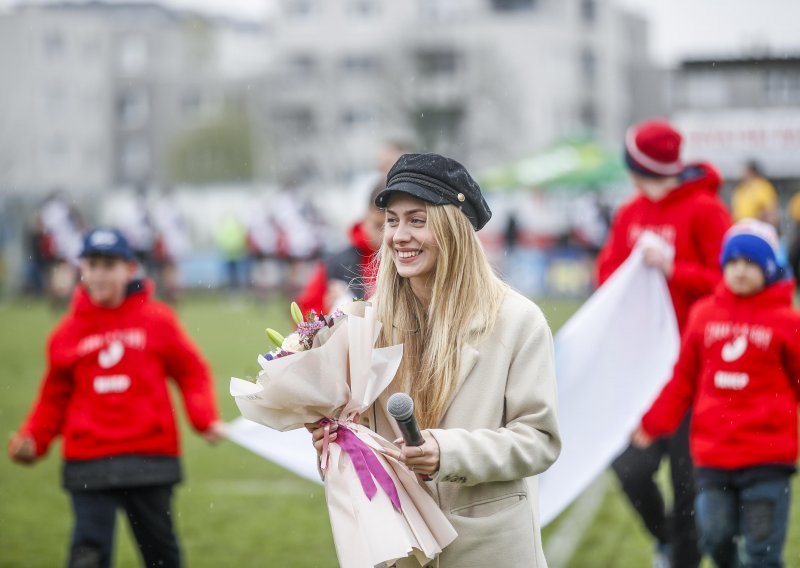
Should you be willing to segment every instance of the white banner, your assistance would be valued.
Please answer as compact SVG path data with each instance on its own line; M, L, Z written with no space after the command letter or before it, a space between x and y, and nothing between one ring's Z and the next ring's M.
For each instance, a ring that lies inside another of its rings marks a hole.
M227 438L258 455L283 467L303 478L322 485L322 481L317 466L317 455L311 441L311 434L304 429L298 429L285 432L280 432L240 417L225 425Z
M626 446L629 436L652 401L669 378L679 350L679 332L665 279L659 270L644 266L642 246L668 247L664 241L651 233L644 233L628 259L561 329L555 337L556 365L559 401L558 420L563 443L562 452L556 463L540 477L540 513L543 526L551 521L579 495L610 463Z

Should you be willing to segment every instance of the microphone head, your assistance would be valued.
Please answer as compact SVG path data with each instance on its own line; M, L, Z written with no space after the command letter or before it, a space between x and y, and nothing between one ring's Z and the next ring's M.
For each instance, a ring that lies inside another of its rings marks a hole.
M414 404L412 398L406 393L399 392L391 395L387 404L387 409L390 415L397 420L407 420L413 416L414 408Z

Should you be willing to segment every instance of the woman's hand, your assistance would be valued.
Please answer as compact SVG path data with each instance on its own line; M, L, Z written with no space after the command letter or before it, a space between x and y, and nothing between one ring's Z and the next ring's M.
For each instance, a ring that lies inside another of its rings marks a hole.
M423 430L421 433L424 440L423 444L419 446L407 446L402 438L395 440L394 444L400 446L400 450L384 449L384 453L404 463L413 471L418 475L424 478L430 477L438 471L440 463L440 451L438 443L431 433L427 430Z
M316 451L317 451L318 457L322 454L324 434L325 434L325 427L318 422L316 423L309 423L303 424L312 435L312 442ZM335 441L337 437L336 431L338 428L338 423L334 422L329 424L329 442Z

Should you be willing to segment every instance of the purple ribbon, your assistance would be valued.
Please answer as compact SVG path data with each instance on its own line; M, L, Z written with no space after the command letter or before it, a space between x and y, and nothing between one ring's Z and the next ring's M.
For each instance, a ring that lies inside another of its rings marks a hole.
M377 493L377 488L373 480L377 481L389 498L396 510L401 510L399 495L392 479L375 455L371 448L343 423L340 423L340 428L336 429L337 437L335 441L350 458L354 466L365 494L370 501Z

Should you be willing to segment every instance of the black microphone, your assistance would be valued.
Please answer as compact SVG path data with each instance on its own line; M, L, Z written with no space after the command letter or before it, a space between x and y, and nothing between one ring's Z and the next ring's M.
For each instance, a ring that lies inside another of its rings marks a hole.
M414 404L412 399L408 394L399 392L391 395L387 404L387 409L389 413L396 421L402 434L402 436L407 446L419 446L423 444L424 440L418 427L414 414Z

